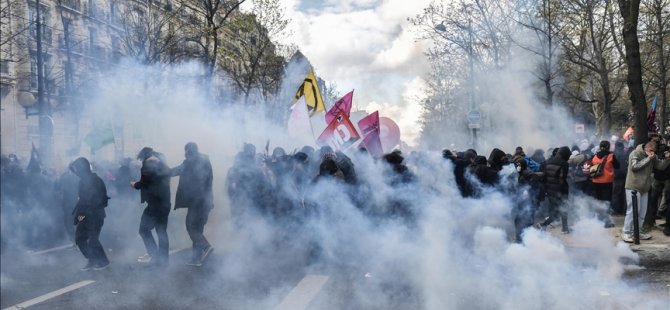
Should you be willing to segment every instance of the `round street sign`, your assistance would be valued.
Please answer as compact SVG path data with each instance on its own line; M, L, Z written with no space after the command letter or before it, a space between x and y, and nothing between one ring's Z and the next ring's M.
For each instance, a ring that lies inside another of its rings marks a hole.
M469 111L467 116L468 120L471 124L478 123L480 123L479 122L481 118L481 113L477 110L472 110L470 111Z

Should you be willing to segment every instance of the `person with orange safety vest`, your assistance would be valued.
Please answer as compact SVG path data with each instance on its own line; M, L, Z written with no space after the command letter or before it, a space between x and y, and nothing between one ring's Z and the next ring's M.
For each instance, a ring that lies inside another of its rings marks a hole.
M605 222L605 227L608 228L615 227L609 214L610 212L610 203L612 199L613 184L615 177L615 170L620 168L619 163L614 153L610 152L610 141L604 140L599 143L599 150L591 160L592 165L602 165L602 173L591 178L592 195L598 200L607 203L607 209L601 210L597 212L599 219Z

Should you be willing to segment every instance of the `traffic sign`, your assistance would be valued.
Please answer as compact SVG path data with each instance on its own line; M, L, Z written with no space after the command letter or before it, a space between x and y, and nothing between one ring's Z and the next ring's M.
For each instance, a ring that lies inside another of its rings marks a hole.
M469 111L467 116L468 120L471 124L478 123L480 122L481 118L481 113L477 110L473 110Z

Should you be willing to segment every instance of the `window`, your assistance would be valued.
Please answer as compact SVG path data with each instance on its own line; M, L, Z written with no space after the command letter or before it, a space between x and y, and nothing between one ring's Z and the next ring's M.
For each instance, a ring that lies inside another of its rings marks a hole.
M80 3L80 1L78 0L61 0L61 4L62 6L78 12L81 10Z
M8 74L9 72L9 60L0 60L0 74Z
M91 52L93 51L95 47L95 43L97 42L97 31L96 29L91 27L90 29L89 27L89 49Z
M35 91L38 87L38 67L37 54L35 51L31 51L30 54L30 89ZM43 62L42 69L44 78L49 75L48 69L51 58L50 54L43 53ZM45 91L48 86L49 85L45 85ZM45 80L46 82L46 77Z
M51 28L49 25L50 18L49 7L40 3L40 18L42 37L42 41L47 43L51 43L51 34L52 36ZM30 34L36 39L37 33L37 12L36 8L35 3L30 3L28 12L29 16L28 17Z

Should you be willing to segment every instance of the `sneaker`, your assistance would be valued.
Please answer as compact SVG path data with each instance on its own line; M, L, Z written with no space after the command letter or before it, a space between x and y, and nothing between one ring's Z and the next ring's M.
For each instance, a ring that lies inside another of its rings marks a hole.
M209 255L213 251L213 247L211 245L204 249L202 255L200 259L200 263L204 262Z
M92 268L95 270L98 271L103 270L109 267L110 263L108 262L100 264L99 264Z
M191 259L190 261L185 264L189 266L201 267L203 262L197 259Z
M560 233L565 234L570 234L570 230L562 230L562 232Z
M615 226L615 224L611 222L609 222L605 224L604 227L607 228L614 228Z
M627 243L632 243L634 242L632 234L629 234L626 233L622 234L622 240Z
M86 271L90 270L94 268L92 263L90 262L89 262L83 267L79 269L82 271Z
M646 233L640 233L640 240L648 240L652 238L652 236L650 234Z
M138 257L137 261L141 263L150 263L152 262L152 258L149 254L145 254L145 255Z

